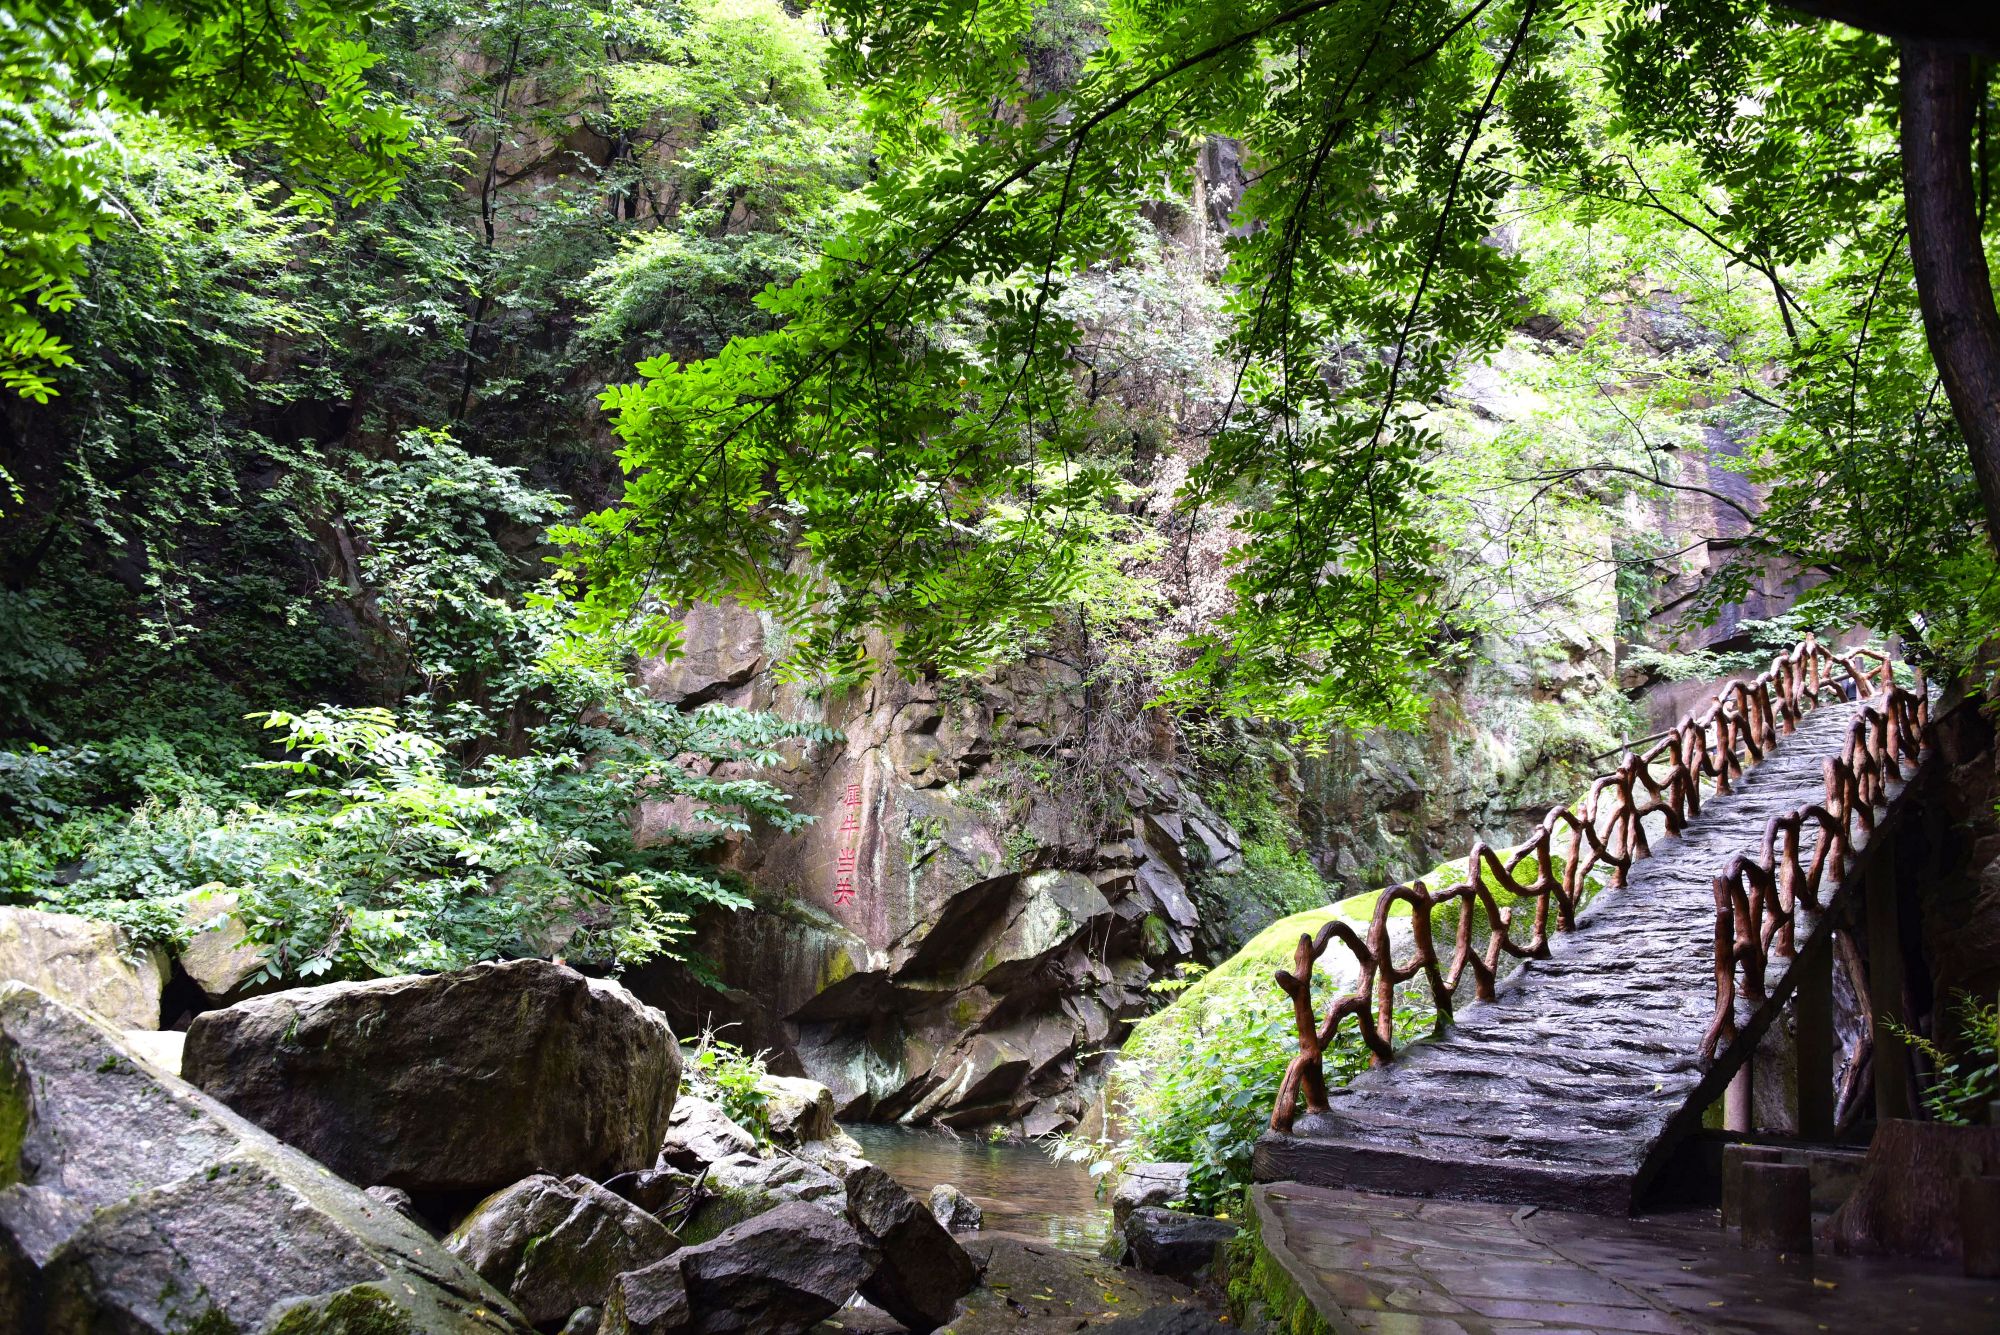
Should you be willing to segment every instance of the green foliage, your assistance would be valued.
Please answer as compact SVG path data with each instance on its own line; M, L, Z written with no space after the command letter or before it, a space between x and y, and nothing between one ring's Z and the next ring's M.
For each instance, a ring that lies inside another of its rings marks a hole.
M1296 938L1339 908L1322 908L1275 923L1224 965L1205 974L1196 966L1182 965L1180 993L1169 1006L1137 1024L1109 1083L1124 1137L1116 1144L1069 1145L1069 1156L1092 1155L1096 1171L1109 1172L1121 1162L1182 1161L1192 1164L1189 1203L1206 1212L1230 1209L1250 1180L1250 1161L1256 1139L1267 1127L1283 1072L1298 1050L1289 999L1271 983L1271 968L1289 963ZM1329 1084L1342 1084L1368 1066L1367 1052L1351 1022L1324 1057ZM1395 1021L1398 1046L1428 1031L1433 1019L1426 995L1399 993ZM1332 978L1322 968L1315 976L1321 999L1331 996Z
M528 754L460 764L434 736L404 728L383 708L268 711L261 721L279 734L287 759L260 763L304 782L277 801L220 812L188 799L170 811L152 803L88 841L75 874L44 875L14 889L53 905L126 923L147 940L173 936L180 916L175 903L207 886L231 889L250 939L265 949L270 978L350 977L460 967L483 959L552 954L615 970L672 952L690 911L706 904L745 907L748 901L694 856L706 843L757 818L790 830L807 819L787 809L780 791L759 779L721 779L694 766L769 766L783 741L827 734L716 706L690 715L659 706L627 689L606 706L606 720L562 738L554 726ZM692 827L658 843L637 843L631 819L641 801L680 801L695 813Z
M1962 995L1956 998L1961 1038L1954 1051L1901 1025L1891 1024L1891 1031L1927 1057L1933 1070L1923 1095L1923 1104L1934 1120L1947 1125L1964 1126L1982 1122L1990 1105L2000 1096L2000 1002L1987 1003Z
M762 1084L767 1072L763 1053L751 1054L721 1039L715 1029L704 1029L691 1050L685 1050L683 1090L717 1105L729 1119L749 1132L763 1145L771 1144L767 1108L769 1097Z
M615 617L663 579L668 600L731 594L804 626L805 663L837 674L855 671L855 638L871 624L890 630L900 663L966 670L1048 620L1078 584L1075 515L1109 496L1112 482L1083 452L1091 428L1069 366L1082 329L1058 299L1083 268L1134 253L1143 181L1182 182L1202 133L1242 135L1269 164L1245 205L1274 224L1232 243L1236 353L1245 363L1226 414L1184 497L1190 508L1241 499L1237 601L1215 633L1198 639L1193 676L1231 707L1315 722L1408 718L1428 659L1430 542L1407 524L1431 436L1403 411L1443 387L1449 348L1492 346L1514 266L1484 242L1503 180L1473 160L1489 83L1514 57L1495 54L1440 4L1385 22L1382 5L1327 6L1282 16L1274 7L1120 6L1075 88L1032 101L1015 120L992 120L983 109L1013 99L1031 6L834 4L840 60L866 90L866 122L893 166L814 272L760 300L785 323L690 366L642 363L642 382L609 390L631 474L624 505L564 534L595 575L598 616ZM1351 343L1394 350L1320 374L1323 351ZM1292 271L1343 274L1340 283L1292 285ZM1319 192L1330 158L1352 188ZM978 120L982 134L956 139L949 126Z
M344 524L354 537L356 572L365 590L367 618L381 629L380 668L398 694L417 692L436 703L455 685L464 693L513 666L522 653L526 618L511 596L521 584L524 562L502 544L505 532L532 531L565 510L560 494L526 485L518 469L503 467L460 448L446 432L418 429L403 434L394 457L364 463L346 494Z
M90 751L73 748L53 749L32 744L27 750L18 752L0 751L0 818L19 826L42 830L69 814L72 806L58 795L61 788L76 781L80 771L97 759Z
M360 37L383 7L377 0L294 0L254 8L220 0L148 0L134 4L18 0L0 29L0 326L0 385L40 402L55 393L51 372L76 365L75 348L51 332L46 318L78 305L87 244L116 227L121 213L113 184L128 135L143 126L224 152L271 147L285 158L295 184L320 197L382 198L393 190L412 147L410 119L368 87L365 76L377 59Z

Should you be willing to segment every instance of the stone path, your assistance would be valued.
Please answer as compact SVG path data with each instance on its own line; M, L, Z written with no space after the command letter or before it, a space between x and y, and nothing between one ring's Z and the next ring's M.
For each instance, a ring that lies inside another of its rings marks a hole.
M1425 1201L1280 1183L1255 1189L1262 1242L1339 1335L1499 1335L1503 1332L1611 1332L1658 1335L1728 1332L1732 1335L1990 1335L2000 1328L2000 1282L1967 1279L1946 1268L1919 1263L1816 1256L1797 1261L1743 1250L1717 1225L1714 1211L1628 1219L1470 1203Z
M1823 758L1839 753L1858 705L1838 702L1816 709L1726 796L1709 796L1683 837L1658 839L1623 888L1605 891L1580 915L1578 930L1552 938L1552 959L1527 962L1499 987L1495 1002L1464 1006L1444 1035L1412 1045L1391 1064L1332 1092L1328 1116L1298 1118L1292 1136L1267 1135L1258 1147L1257 1178L1627 1213L1673 1140L1695 1126L1730 1074L1727 1058L1705 1071L1696 1054L1714 1012L1712 880L1735 854L1756 851L1769 818L1823 797Z

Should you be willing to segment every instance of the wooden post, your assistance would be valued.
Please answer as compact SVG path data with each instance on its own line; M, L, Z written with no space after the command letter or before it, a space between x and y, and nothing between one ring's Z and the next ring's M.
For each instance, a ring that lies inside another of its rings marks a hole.
M1724 1131L1743 1133L1754 1133L1754 1101L1752 1095L1752 1080L1753 1054L1745 1054L1745 1058L1724 1092Z
M1879 828L1867 849L1864 887L1870 998L1873 1002L1871 1063L1878 1123L1911 1116L1912 1106L1907 1046L1889 1027L1908 1022L1903 1012L1904 975L1895 871L1896 843L1893 824Z
M1806 1140L1829 1141L1835 1136L1834 1042L1832 992L1832 932L1823 931L1816 945L1792 964L1800 972L1793 997L1797 1100L1796 1123L1798 1134Z

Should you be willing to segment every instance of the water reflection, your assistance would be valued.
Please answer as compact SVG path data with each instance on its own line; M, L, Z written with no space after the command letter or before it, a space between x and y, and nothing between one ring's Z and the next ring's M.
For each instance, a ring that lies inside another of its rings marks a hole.
M1111 1229L1107 1208L1096 1198L1092 1181L1082 1165L1055 1162L1037 1146L990 1143L983 1140L892 1126L844 1124L871 1159L924 1202L932 1186L948 1181L970 1196L984 1211L983 1228L1038 1238L1068 1251L1096 1253Z

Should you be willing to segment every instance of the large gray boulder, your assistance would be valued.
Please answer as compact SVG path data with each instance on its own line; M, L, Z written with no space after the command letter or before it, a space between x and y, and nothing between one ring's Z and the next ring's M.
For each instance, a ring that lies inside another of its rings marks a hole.
M765 1124L773 1140L782 1145L795 1147L805 1142L824 1140L839 1134L833 1097L828 1087L814 1080L765 1074L758 1082L758 1090L765 1095Z
M935 1217L883 1169L869 1164L848 1174L846 1180L847 1214L860 1236L880 1254L880 1263L861 1285L861 1294L918 1335L924 1335L951 1320L959 1299L977 1283L978 1271L968 1254Z
M1154 1207L1145 1207L1133 1211L1123 1226L1133 1262L1148 1273L1188 1277L1208 1267L1215 1259L1218 1247L1234 1238L1239 1230L1230 1222Z
M121 1029L157 1030L161 1022L161 998L169 970L162 952L135 947L123 929L113 924L76 915L16 907L0 907L0 981L18 981L66 1004L91 1011Z
M757 1153L758 1141L750 1132L729 1118L719 1106L705 1099L690 1095L679 1099L673 1107L659 1152L659 1164L693 1173L733 1155Z
M940 1183L934 1186L929 1194L928 1203L933 1216L947 1231L954 1234L979 1231L983 1223L983 1212L980 1206L954 1184Z
M529 1329L513 1305L412 1223L200 1092L138 1059L107 1026L22 984L0 984L0 1182L0 1299L0 1330L46 1335L180 1335L193 1331L286 1335L365 1331L372 1335L526 1335Z
M642 1268L668 1255L680 1245L679 1239L653 1216L588 1179L577 1176L560 1179L543 1174L518 1182L482 1202L445 1241L446 1247L515 1301L529 1321L537 1325L563 1321L577 1308L601 1302L612 1280L622 1272Z
M837 1213L846 1205L843 1181L815 1163L784 1153L762 1158L753 1154L733 1154L710 1165L703 1181L705 1197L691 1215L682 1233L690 1241L703 1241L781 1205L791 1202L813 1202Z
M678 1045L664 1017L621 987L546 961L524 960L432 976L407 976L284 991L200 1015L191 1025L183 1059L184 1078L353 1181L402 1187L413 1194L490 1192L537 1173L601 1177L652 1166L672 1111L682 1065Z
M1114 1227L1122 1229L1130 1215L1137 1209L1168 1206L1187 1197L1190 1184L1191 1165L1184 1162L1143 1162L1129 1165L1121 1172L1111 1199Z
M193 891L185 898L182 919L189 936L176 955L183 972L214 1003L238 998L250 992L249 980L260 973L265 965L264 950L248 941L245 925L236 914L238 900L235 894L216 887Z
M811 1204L794 1202L774 1208L702 1244L685 1248L654 1265L619 1276L609 1290L598 1335L800 1335L840 1309L875 1266L876 1256L847 1220Z

